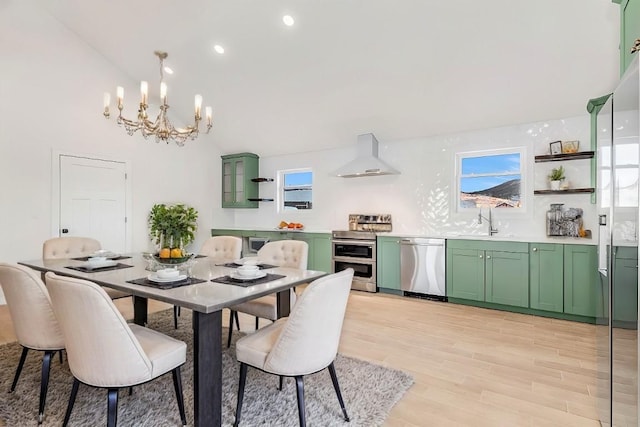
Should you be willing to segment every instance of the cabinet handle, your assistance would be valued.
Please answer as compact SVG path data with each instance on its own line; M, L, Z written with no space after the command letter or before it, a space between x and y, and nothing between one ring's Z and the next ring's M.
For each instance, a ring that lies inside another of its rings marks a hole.
M491 259L491 256L489 255L487 255L487 259Z
M483 257L483 255L479 255L479 258L482 259Z
M535 247L531 249L533 250L531 251L536 252L537 250L537 248Z

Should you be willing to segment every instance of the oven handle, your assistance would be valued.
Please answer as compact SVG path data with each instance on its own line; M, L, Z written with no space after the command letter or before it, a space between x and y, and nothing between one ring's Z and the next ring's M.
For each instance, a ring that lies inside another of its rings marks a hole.
M368 258L352 257L338 256L334 256L332 259L333 262L341 262L357 264L373 265L377 264L375 258Z
M333 239L332 242L334 244L343 244L359 246L375 246L375 241L364 241L344 240L337 240Z

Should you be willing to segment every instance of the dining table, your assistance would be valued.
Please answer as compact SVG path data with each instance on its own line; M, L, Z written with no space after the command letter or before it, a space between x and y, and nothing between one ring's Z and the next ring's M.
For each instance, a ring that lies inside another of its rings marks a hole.
M88 270L82 269L86 262L76 259L39 259L17 262L42 273L51 271L57 274L89 280L100 285L133 295L134 323L146 326L148 300L153 299L192 310L193 356L193 405L195 426L219 426L222 422L222 320L222 310L241 303L270 294L277 293L278 318L288 316L290 309L290 288L310 282L327 274L321 271L266 266L267 277L260 280L228 280L236 276L233 263L226 263L204 256L193 259L185 272L189 276L187 282L198 282L170 288L155 286L148 279L154 268L153 263L141 254L127 254L117 261L118 269L107 268ZM223 280L230 283L217 283Z

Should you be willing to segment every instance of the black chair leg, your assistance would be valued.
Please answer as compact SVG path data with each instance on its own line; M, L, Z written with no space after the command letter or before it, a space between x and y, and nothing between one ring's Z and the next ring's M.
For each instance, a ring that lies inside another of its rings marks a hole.
M281 374L279 377L279 385L278 390L281 391L282 391L283 385L283 377Z
M52 359L55 355L55 351L45 351L43 358L42 366L41 371L41 381L40 392L39 405L38 424L41 424L44 418L44 411L46 400L48 385L51 363Z
M233 327L233 325L234 311L232 310L230 311L229 322L229 330L227 343L227 347L229 348L231 343Z
M118 388L114 389L108 389L108 404L107 423L107 427L116 427L117 423L117 415L118 393Z
M248 365L244 363L240 363L240 371L238 392L236 413L234 427L238 427L240 420L241 411L245 386Z
M60 350L59 353L59 357L61 365L63 362L63 350Z
M178 318L180 315L180 307L174 305L173 309L174 313L174 329L177 329L178 327Z
M187 425L184 403L180 367L176 367L172 372L173 381L181 420L183 426Z
M28 348L24 347L23 348L19 362L16 371L12 385L10 389L10 393L14 391L16 386L23 367L28 352Z
M295 376L296 384L297 398L299 417L299 421L300 427L306 427L305 406L303 376Z
M255 320L255 330L258 330L259 326L259 319L256 315Z
M337 397L343 413L345 421L350 422L350 419L347 413L346 409L341 393L333 361L328 367L329 372L331 376L332 382L337 395Z
M79 386L80 383L78 379L74 378L74 380L67 408L63 422L63 427L67 427L70 417L75 401Z
M238 312L237 311L233 311L233 313L236 325L237 330L240 331L239 318Z

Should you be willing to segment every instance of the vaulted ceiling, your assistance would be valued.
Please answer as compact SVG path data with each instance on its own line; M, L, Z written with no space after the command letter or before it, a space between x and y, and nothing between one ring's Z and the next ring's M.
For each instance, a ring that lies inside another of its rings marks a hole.
M42 6L80 38L135 81L148 80L152 99L158 96L159 71L154 49L169 52L166 63L175 73L165 77L169 87L169 102L176 126L192 117L193 94L200 93L214 111L214 128L209 138L223 153L253 151L263 156L319 150L355 144L357 134L372 132L382 142L582 115L588 99L610 92L618 78L619 6L608 0L456 0L188 0L39 0ZM125 112L134 117L138 94L125 95ZM282 24L285 13L296 19L292 28ZM226 48L223 56L213 51L215 43ZM96 88L97 98L108 88ZM118 83L113 81L112 96Z

